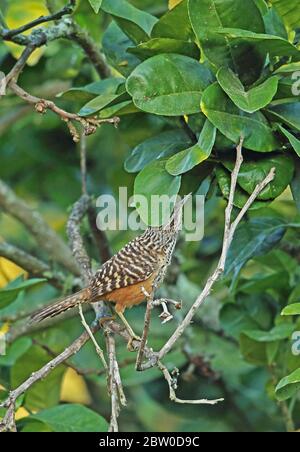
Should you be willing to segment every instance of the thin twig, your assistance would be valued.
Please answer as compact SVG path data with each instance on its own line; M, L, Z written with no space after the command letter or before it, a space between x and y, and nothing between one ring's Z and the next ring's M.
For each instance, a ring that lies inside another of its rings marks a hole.
M38 212L34 210L15 194L13 190L0 179L0 205L3 210L10 215L15 218L23 224L34 238L41 249L45 251L52 260L60 264L74 275L78 276L79 270L70 250L60 237L56 233L45 221Z
M64 16L72 13L74 9L75 5L75 1L70 1L68 5L65 6L60 10L55 13L48 15L42 16L28 23L23 25L18 28L9 30L2 30L1 38L4 40L10 41L14 37L27 31L41 24L60 19Z
M190 404L199 405L203 404L208 405L216 405L216 404L224 401L224 398L213 400L202 399L196 400L187 400L179 399L176 395L177 384L177 380L178 376L173 378L168 370L166 366L164 366L159 360L158 363L158 367L162 372L169 386L169 394L170 400L176 403L183 404Z
M105 119L99 119L95 117L82 117L74 113L68 112L59 107L52 101L40 98L32 95L27 92L15 83L13 81L8 85L14 93L26 102L35 106L36 111L41 114L45 114L49 109L56 114L65 122L70 125L70 121L73 121L79 124L83 127L84 133L86 135L90 135L96 132L97 128L104 124L112 124L116 127L120 121L118 117L114 117ZM74 141L77 142L79 141L78 131L71 128L70 130Z
M44 379L57 367L79 351L86 343L90 338L87 332L85 332L79 337L68 347L60 354L41 368L41 369L35 372L17 388L15 390L11 391L8 397L4 402L0 404L0 408L7 408L7 411L0 425L0 432L7 431L11 431L15 426L14 415L17 399L29 389L33 385L37 382ZM92 328L93 333L97 332L100 328L100 324L95 324Z
M105 369L107 370L108 368L108 366L106 362L104 354L102 350L96 340L90 328L85 319L82 308L81 304L79 304L79 313L81 318L82 324L86 330L89 335L89 336L95 347L97 353L99 357L102 362Z
M235 167L232 174L231 186L227 209L225 215L225 226L222 253L216 269L212 275L208 280L202 292L190 309L181 323L170 338L162 348L159 353L159 359L162 359L172 348L185 331L192 321L195 314L206 300L214 285L219 279L224 272L226 260L230 246L232 242L234 234L238 225L244 217L245 214L257 197L262 191L275 177L275 171L273 168L265 179L260 183L259 183L241 211L236 220L231 223L231 219L234 203L234 199L239 172L242 164L242 147L243 141L242 138L237 148L237 154Z
M149 294L145 291L145 295L147 298L147 304L144 323L144 327L142 336L140 346L137 357L136 366L136 370L138 371L142 371L143 369L143 363L145 352L145 348L146 346L149 333L151 320L151 315L153 307L154 290L151 295Z

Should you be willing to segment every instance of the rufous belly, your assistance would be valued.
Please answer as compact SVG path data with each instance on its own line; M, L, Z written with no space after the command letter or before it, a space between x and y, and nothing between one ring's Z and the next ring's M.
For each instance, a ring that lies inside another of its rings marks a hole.
M152 275L148 280L123 288L117 289L108 294L101 297L101 300L106 301L112 302L116 304L115 310L119 313L123 313L126 308L130 308L134 306L139 304L145 300L145 295L144 291L151 293L153 289L153 283L156 275Z

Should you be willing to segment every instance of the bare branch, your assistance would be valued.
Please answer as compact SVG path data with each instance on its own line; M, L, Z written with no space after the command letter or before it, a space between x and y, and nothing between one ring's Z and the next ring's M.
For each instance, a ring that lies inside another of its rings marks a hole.
M23 224L35 239L41 249L45 251L53 261L60 264L69 271L76 276L79 274L79 270L70 250L60 237L55 232L44 220L39 213L30 208L27 204L14 193L12 189L7 186L1 179L0 181L0 205L3 210Z
M159 353L159 359L161 359L169 352L191 323L195 314L206 300L211 291L213 286L217 282L224 271L227 255L232 242L235 231L247 211L251 206L257 197L262 191L275 177L275 171L273 168L265 179L259 184L257 186L235 221L231 222L232 211L234 204L234 199L239 172L242 164L242 147L243 141L242 138L237 148L237 154L235 167L232 173L231 186L227 209L225 215L225 226L222 253L217 267L212 275L208 280L202 292L188 312L183 320L171 337L162 348Z
M15 246L5 242L0 242L0 256L4 257L8 259L27 271L30 275L38 277L43 277L48 279L51 284L60 289L64 288L63 287L63 276L53 272L51 268L48 264L26 252L20 249Z
M3 40L10 41L17 35L21 34L35 27L44 23L61 19L63 16L71 14L74 11L75 3L74 1L70 1L68 5L65 6L60 10L55 13L48 15L40 17L18 28L9 30L9 29L5 30L4 28L2 31L1 36Z
M182 404L207 405L215 405L220 402L222 402L225 400L223 398L214 400L201 399L199 400L187 400L179 399L176 395L178 373L178 371L176 376L172 377L170 373L166 367L159 361L157 365L158 365L158 367L162 372L169 386L169 392L170 400L176 403Z
M59 355L50 361L38 371L33 373L28 379L17 388L15 390L11 391L7 400L0 404L0 407L8 409L0 425L0 432L7 431L15 431L15 408L17 400L24 393L33 385L37 382L47 377L49 373L67 360L81 349L90 338L88 333L86 331ZM100 324L96 324L92 328L93 333L97 332L100 328Z
M93 117L82 117L74 113L67 112L59 107L52 101L40 98L32 95L27 92L15 83L12 81L9 85L13 92L22 99L26 102L35 106L36 111L41 114L45 114L49 109L56 114L65 122L70 126L70 121L74 121L83 127L84 133L85 135L89 135L95 133L98 127L99 127L103 124L112 124L116 126L118 125L120 120L116 117L105 119L100 119ZM79 136L78 131L70 128L71 133L75 142L79 141Z
M144 323L144 327L141 341L140 346L137 357L136 366L136 370L138 371L142 371L143 369L143 361L145 353L145 348L146 346L149 333L151 320L151 315L153 307L154 290L151 295L149 294L145 291L145 295L147 298L147 304Z

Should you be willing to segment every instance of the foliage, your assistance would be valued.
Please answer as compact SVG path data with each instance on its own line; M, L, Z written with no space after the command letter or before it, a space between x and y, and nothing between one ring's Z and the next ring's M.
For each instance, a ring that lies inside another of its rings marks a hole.
M206 193L205 236L201 243L188 243L178 249L175 264L162 293L184 301L184 312L191 305L219 255L222 233L224 198L228 198L236 144L244 136L244 158L234 203L237 210L271 168L276 167L276 178L261 195L238 230L227 261L226 274L177 348L165 359L168 369L177 367L181 370L180 389L188 399L225 397L225 403L217 407L175 406L169 401L166 384L156 369L137 374L132 363L120 369L125 389L132 401L121 417L121 430L177 431L281 431L293 420L296 428L300 428L300 357L292 353L292 334L300 329L300 235L300 98L295 89L294 73L300 69L299 31L300 27L300 8L298 0L229 0L223 3L212 0L186 0L168 1L89 0L79 2L73 18L89 32L103 52L112 70L112 76L100 82L86 55L75 44L61 40L52 42L38 52L20 78L21 86L42 97L53 97L56 103L84 117L92 115L103 119L118 114L122 120L117 131L105 125L88 139L88 187L93 194L118 193L119 186L126 186L131 195ZM68 208L80 195L79 158L65 125L54 115L38 116L9 93L0 100L1 177L29 202L36 204L51 226L63 235ZM17 422L21 431L105 431L109 412L105 377L95 373L84 376L93 403L90 408L74 404L61 404L60 391L66 368L62 366L31 389L19 403L28 414ZM82 332L77 316L45 330L15 340L8 348L6 356L0 358L0 399L4 399L8 388L14 387L49 360L49 353L38 344L45 344L57 354ZM49 283L29 275L29 279L18 278L0 290L0 319L2 326L20 313L24 314L62 294ZM44 258L35 243L18 223L1 213L1 236ZM99 361L91 344L87 344L70 362L79 369L99 369ZM174 330L174 322L162 326L156 318L151 329L150 345L158 350ZM15 46L0 42L0 68L7 73L19 55ZM19 26L17 19L20 1L3 2L2 11L10 26ZM130 232L108 233L112 249L117 250L134 235ZM142 330L144 309L141 305L128 314L128 320ZM28 0L20 7L31 16L22 16L22 24L41 15ZM131 355L120 342L117 349L120 362L130 362ZM91 244L89 250L94 260L99 257ZM67 291L72 282L70 277L66 284ZM56 8L65 2L54 1ZM136 206L143 219L145 213Z

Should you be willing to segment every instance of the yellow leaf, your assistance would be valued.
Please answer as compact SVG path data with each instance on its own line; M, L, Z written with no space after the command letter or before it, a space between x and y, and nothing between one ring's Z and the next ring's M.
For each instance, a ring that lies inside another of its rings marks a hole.
M18 0L14 0L9 2L9 4L6 15L5 19L7 23L8 27L12 29L17 28L39 17L48 13L48 11L45 5L45 2L38 0L23 0L22 2ZM44 48L40 48L35 50L28 60L28 65L35 66L33 65L37 64L44 52ZM21 56L24 47L17 45L13 43L7 42L6 44L10 50L13 56L17 59ZM31 34L32 29L24 33L25 34Z
M77 374L73 369L69 368L66 372L63 379L61 391L61 398L60 396L61 401L72 403L77 403L86 405L90 405L92 400L90 395L86 384L83 377Z
M16 421L17 421L26 417L30 415L30 414L24 407L20 407L16 412Z
M169 9L172 9L173 8L181 2L183 0L169 0Z
M4 334L8 333L9 329L9 323L4 323L0 328L0 338L1 336L2 335L6 335Z
M5 258L1 257L0 258L0 288L1 288L5 287L8 283L16 279L18 276L23 275L27 276L27 275L26 271L12 262Z

